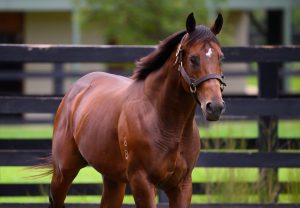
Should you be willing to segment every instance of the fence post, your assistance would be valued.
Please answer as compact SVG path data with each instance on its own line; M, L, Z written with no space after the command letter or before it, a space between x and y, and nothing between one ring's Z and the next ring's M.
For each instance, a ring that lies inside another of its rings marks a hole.
M64 81L63 72L63 63L59 62L55 62L54 65L54 94L57 95L62 95L63 93L63 85Z
M277 98L281 87L281 83L279 73L283 64L277 63L258 63L258 74L259 94L259 98ZM257 142L259 152L273 152L277 151L278 145L278 120L277 116L271 115L260 115L258 121L259 133L258 144ZM261 203L274 203L278 201L278 197L280 189L278 178L278 172L277 168L269 169L271 168L262 168L259 170L260 176L259 185L258 189L259 193L259 199Z

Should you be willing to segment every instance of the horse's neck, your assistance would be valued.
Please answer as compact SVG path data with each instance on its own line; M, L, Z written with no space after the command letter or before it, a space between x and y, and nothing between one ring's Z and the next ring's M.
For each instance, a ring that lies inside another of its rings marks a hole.
M161 122L163 122L166 128L178 128L179 131L182 128L194 118L196 104L191 94L187 93L183 88L180 78L179 72L177 70L177 66L174 65L175 60L169 60L163 67L157 71L149 75L145 81L145 93L156 108Z

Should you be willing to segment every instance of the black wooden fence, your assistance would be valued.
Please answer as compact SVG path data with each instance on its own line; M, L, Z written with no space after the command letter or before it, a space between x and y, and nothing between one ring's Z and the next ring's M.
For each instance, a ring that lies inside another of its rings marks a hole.
M288 95L279 90L283 63L300 61L300 47L295 46L283 47L259 46L261 47L227 47L222 49L226 58L225 62L236 62L248 63L253 62L258 64L259 91L258 96L236 96L225 95L225 101L228 106L224 117L239 117L257 119L259 127L259 138L254 138L247 143L258 152L218 152L203 151L197 165L203 167L254 167L262 169L269 168L275 173L277 168L285 167L290 168L300 168L300 152L280 152L278 148L285 142L299 147L299 140L278 139L277 133L278 119L294 119L300 118L300 95ZM143 46L98 46L26 45L0 45L0 62L37 63L53 63L53 72L31 73L24 73L14 74L7 72L0 75L0 79L6 79L30 77L53 77L55 81L55 89L58 94L62 94L63 78L73 76L81 76L78 72L65 72L63 66L67 63L131 63L152 51L155 47ZM37 158L48 154L51 144L49 140L17 140L1 139L0 144L0 166L29 166L38 163ZM17 96L7 95L0 97L0 114L39 113L55 113L62 95L44 96ZM12 184L0 184L0 196L17 195L39 195L40 186L36 185ZM77 184L71 187L71 193L78 194L86 193L91 194L99 194L102 189L93 184ZM293 207L300 206L296 204L282 205L278 204L256 205L237 204L225 205L192 205L196 207ZM193 184L194 190L198 193L204 193L203 184ZM162 207L166 197L162 195L158 198ZM15 207L18 205L4 205L0 207ZM35 205L42 207L46 205ZM27 205L33 208L34 205ZM75 208L81 205L74 205ZM44 183L42 186L47 187Z

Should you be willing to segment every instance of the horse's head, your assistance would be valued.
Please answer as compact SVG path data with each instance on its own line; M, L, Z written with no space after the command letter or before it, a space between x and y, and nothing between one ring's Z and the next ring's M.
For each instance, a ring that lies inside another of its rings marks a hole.
M221 61L224 57L216 37L222 28L223 20L222 16L219 14L213 26L210 28L203 26L197 26L192 12L188 17L186 23L186 34L182 39L177 51L177 62L179 65L178 69L181 74L183 86L186 90L193 94L196 100L201 106L203 112L207 120L214 121L219 119L225 108L225 104L222 98L222 91L224 86L226 85L223 79L222 70L220 66Z

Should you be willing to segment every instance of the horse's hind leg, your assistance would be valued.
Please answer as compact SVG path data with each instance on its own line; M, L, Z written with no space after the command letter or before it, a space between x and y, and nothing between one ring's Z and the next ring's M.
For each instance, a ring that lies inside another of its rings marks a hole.
M86 166L86 161L82 157L72 137L55 137L58 135L57 133L53 140L52 155L53 167L53 171L52 180L50 186L50 194L49 198L50 202L50 208L63 208L65 199L70 186L73 180L76 176L82 167Z
M105 177L103 177L103 183L104 189L102 195L100 208L119 208L122 206L123 198L124 197L126 184L121 182L116 182L109 179Z
M50 204L50 208L63 208L64 206L64 201L65 199L70 186L73 180L76 176L79 170L80 169L76 170L72 170L66 171L64 170L61 172L58 170L54 172L53 173L52 179L50 187L50 194L49 198Z

